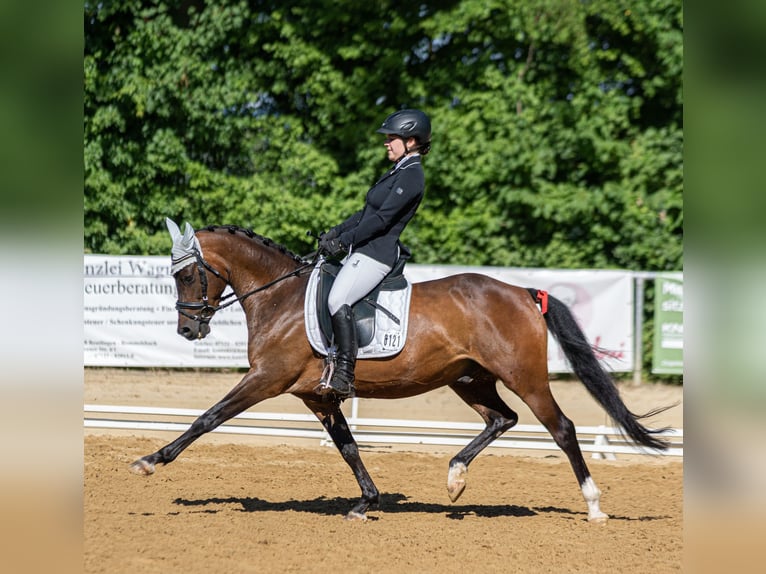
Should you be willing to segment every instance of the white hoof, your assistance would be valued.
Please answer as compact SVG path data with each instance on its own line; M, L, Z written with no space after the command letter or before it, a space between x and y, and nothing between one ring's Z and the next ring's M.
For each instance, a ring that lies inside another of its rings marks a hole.
M367 515L362 513L351 511L344 518L345 520L352 521L359 521L363 522L367 521Z
M609 519L609 515L602 512L588 516L588 522L594 524L606 524Z
M583 496L588 507L588 522L596 524L606 524L609 518L609 516L600 510L600 500L601 492L597 487L591 477L587 477L581 486Z
M130 470L135 474L148 476L155 472L155 466L148 462L143 459L139 459L130 465Z
M466 479L467 469L466 465L462 463L457 463L449 469L447 485L448 494L450 499L454 504L462 494L466 486Z

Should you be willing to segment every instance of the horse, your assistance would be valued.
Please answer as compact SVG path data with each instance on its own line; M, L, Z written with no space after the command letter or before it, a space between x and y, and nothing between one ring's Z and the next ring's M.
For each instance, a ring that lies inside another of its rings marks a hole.
M658 434L667 429L650 429L638 421L671 407L660 408L642 415L633 414L623 402L613 380L598 359L567 305L548 294L547 309L538 306L544 291L511 285L477 273L463 273L412 285L407 343L398 355L384 359L358 360L356 371L356 397L388 399L411 397L446 386L481 416L486 427L449 461L447 487L449 499L455 503L466 488L466 473L471 462L498 437L517 423L518 415L501 399L497 389L500 383L520 397L567 456L587 506L588 522L603 523L610 517L600 509L600 493L583 458L572 421L565 416L551 393L547 365L547 338L549 330L561 346L575 374L630 441L656 453L669 446ZM209 335L211 319L220 308L238 302L246 313L249 370L224 397L196 419L182 435L153 453L136 460L130 467L135 474L152 475L158 464L168 464L197 439L261 401L287 393L297 396L318 419L353 472L362 494L345 519L366 521L368 508L379 505L379 492L362 461L357 444L341 409L342 397L320 395L314 390L324 371L324 358L311 347L304 328L304 299L313 263L273 241L239 226L211 226L195 231L186 223L186 250L181 256L174 250L174 276L177 292L178 334L191 341Z

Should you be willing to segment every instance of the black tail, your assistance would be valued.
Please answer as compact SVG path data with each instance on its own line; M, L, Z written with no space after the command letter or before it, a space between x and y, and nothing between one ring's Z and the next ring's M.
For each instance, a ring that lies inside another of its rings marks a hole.
M564 303L552 296L548 295L548 308L544 316L548 328L560 345L574 372L583 383L589 392L613 419L635 443L657 450L666 450L669 445L667 441L654 435L664 432L668 428L656 429L649 429L637 421L657 414L672 407L662 407L641 415L636 415L629 410L622 400L611 376L602 366L570 310ZM533 299L537 299L537 289L527 288Z

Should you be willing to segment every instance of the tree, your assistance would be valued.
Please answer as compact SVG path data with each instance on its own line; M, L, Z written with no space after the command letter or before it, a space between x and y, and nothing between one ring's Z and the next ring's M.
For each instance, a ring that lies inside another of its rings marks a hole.
M361 206L365 190L388 165L374 127L390 112L401 107L420 107L433 117L433 152L425 158L427 189L424 204L403 237L421 263L674 270L682 267L683 216L682 201L682 3L677 0L650 0L627 9L606 0L575 2L567 0L456 0L413 4L392 0L370 3L320 0L185 2L122 0L85 6L85 244L90 252L165 254L170 246L162 222L167 215L197 225L232 223L252 228L300 253L314 248L304 231L325 229Z

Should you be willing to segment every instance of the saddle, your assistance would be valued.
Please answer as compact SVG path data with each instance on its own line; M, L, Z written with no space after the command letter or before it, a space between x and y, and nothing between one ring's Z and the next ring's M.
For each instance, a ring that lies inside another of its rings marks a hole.
M396 324L400 325L402 320L379 302L381 292L387 292L403 290L408 288L409 284L403 273L407 258L402 256L397 261L390 272L373 291L352 306L356 324L357 340L360 349L371 344L375 334L375 320L376 312L380 311ZM332 324L327 302L329 293L341 267L340 262L327 260L320 267L316 301L318 322L322 334L327 341L331 341L333 336Z

